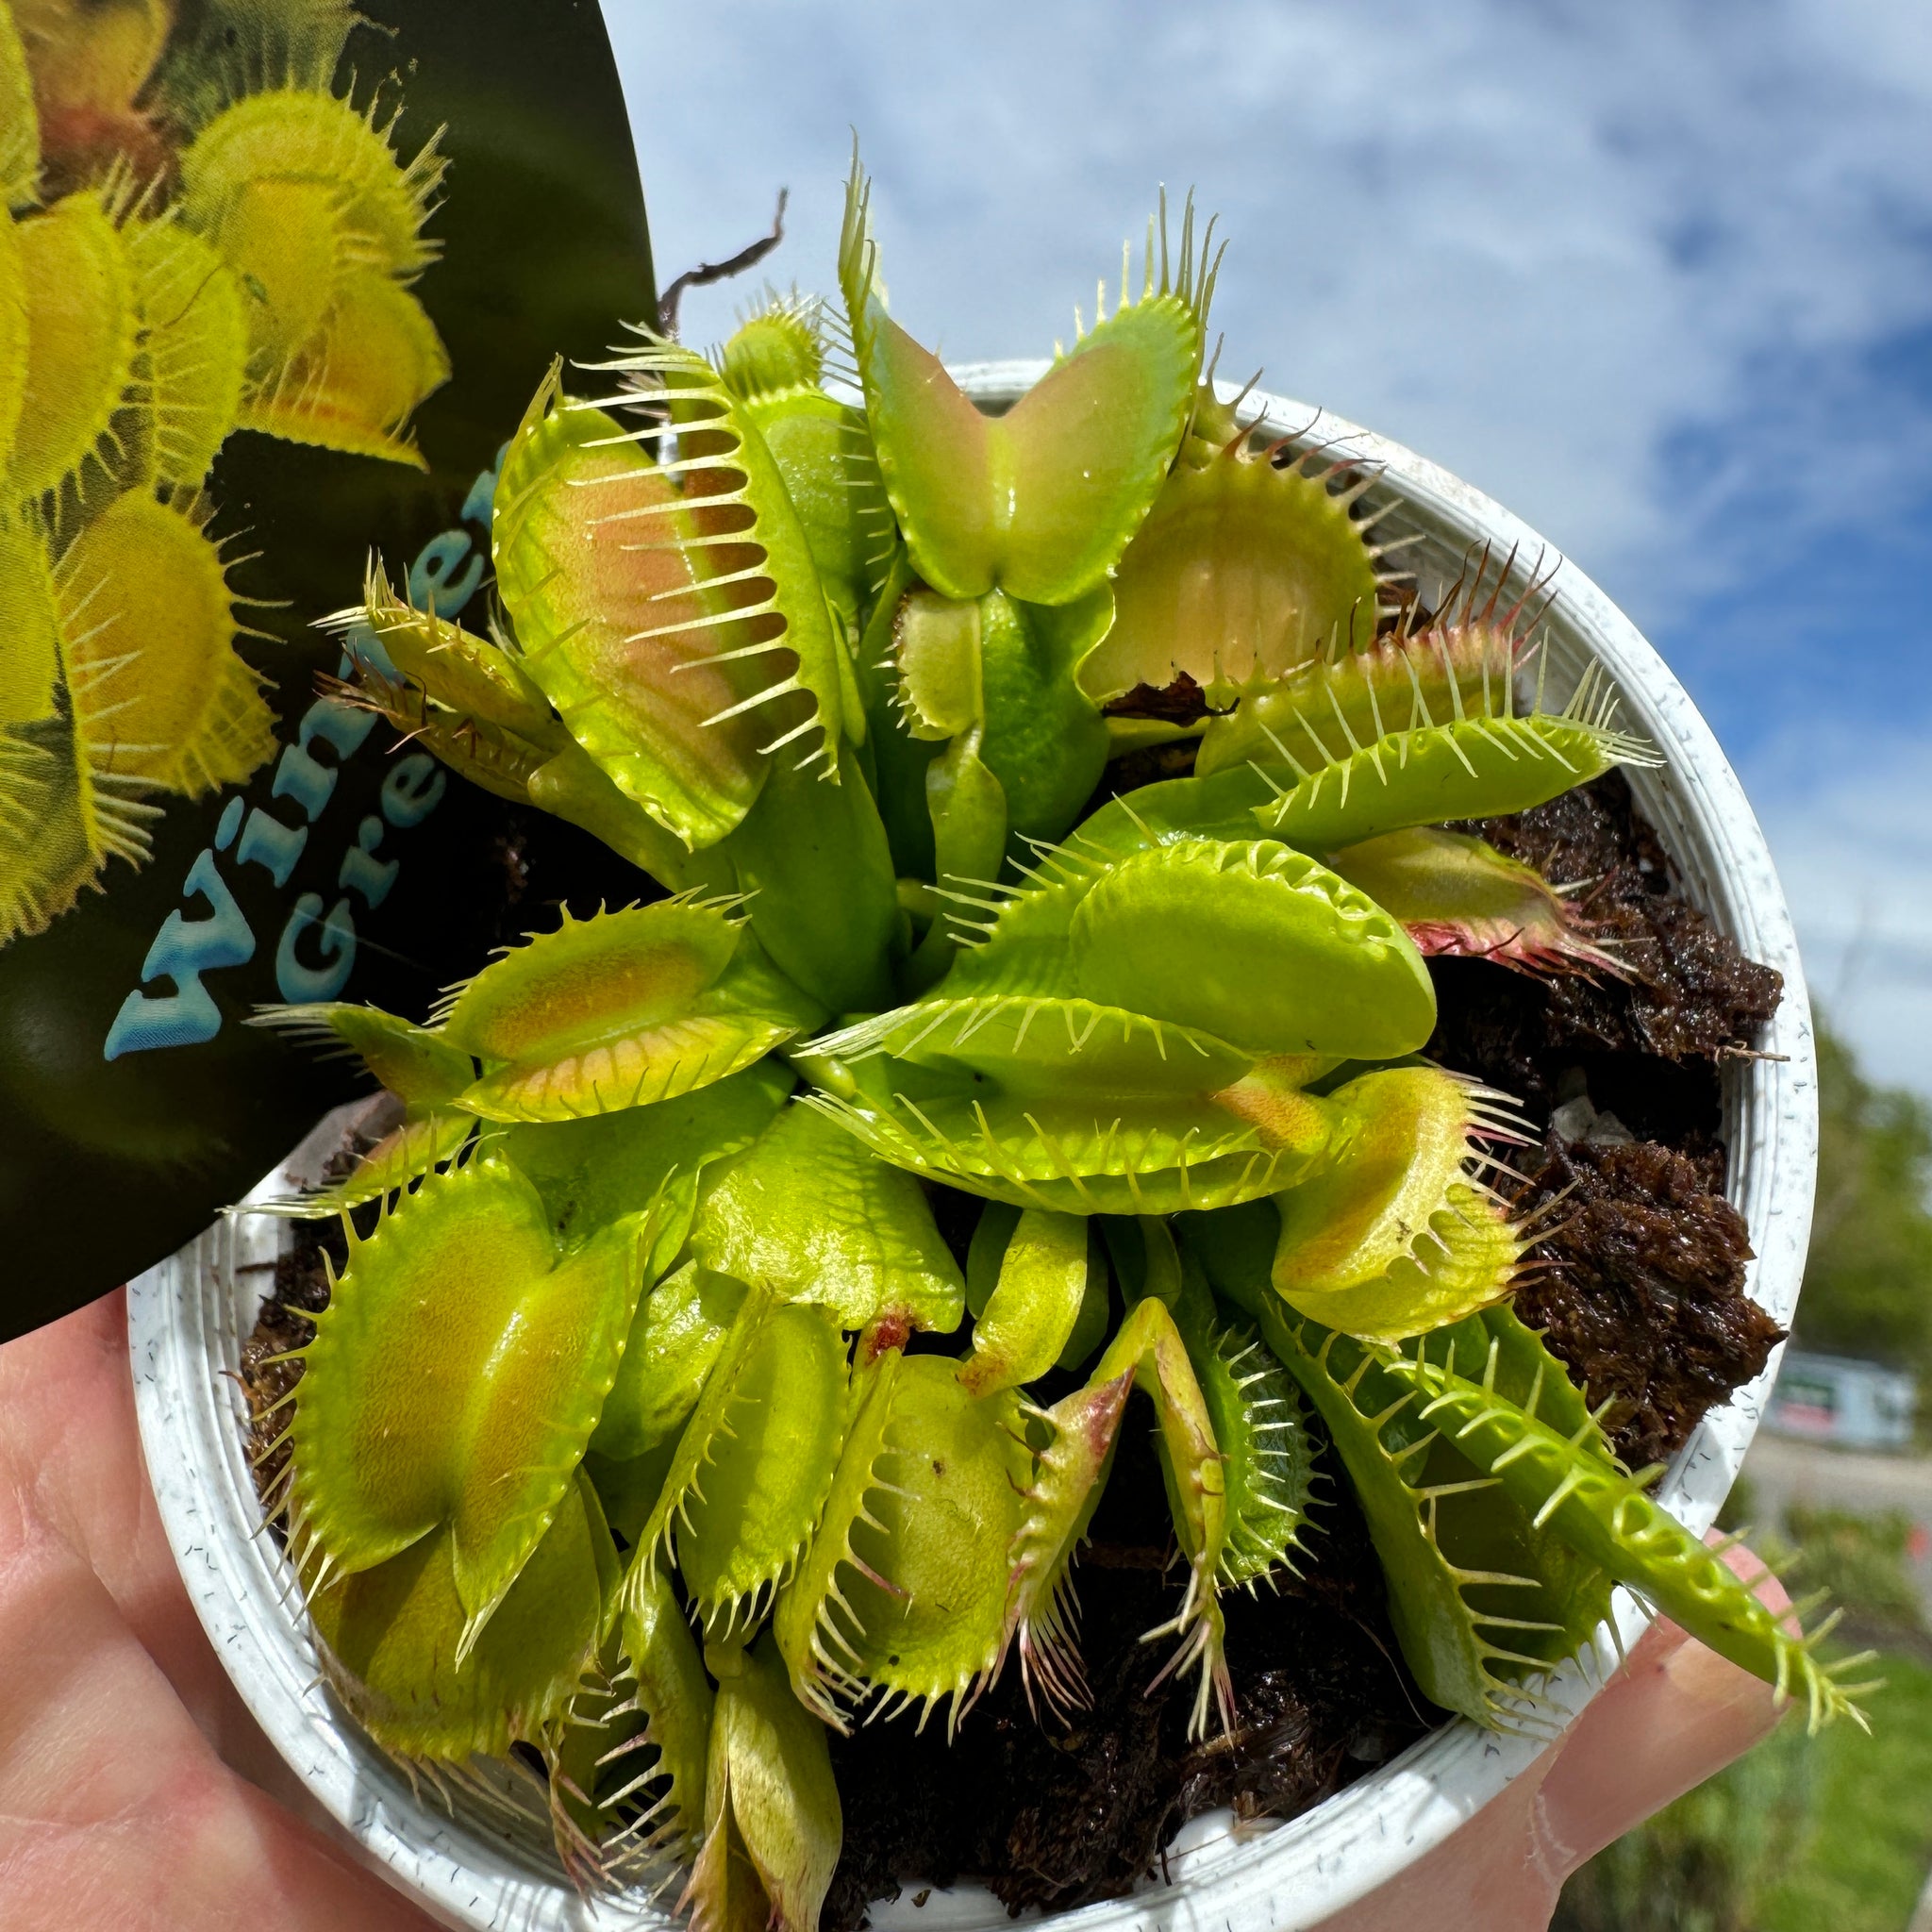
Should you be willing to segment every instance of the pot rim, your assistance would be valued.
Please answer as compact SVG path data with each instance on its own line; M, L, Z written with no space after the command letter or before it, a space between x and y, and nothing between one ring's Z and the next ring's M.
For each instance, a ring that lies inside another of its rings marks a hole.
M238 1212L128 1286L129 1338L142 1444L164 1526L195 1609L244 1701L309 1791L393 1881L447 1924L467 1927L670 1926L658 1906L579 1900L536 1844L490 1831L479 1815L446 1814L404 1777L322 1689L285 1560L260 1528L242 1441L245 1408L230 1377L253 1318L234 1286L236 1268L273 1251L277 1228ZM1815 1061L1809 1013L1793 928L1762 832L1714 736L1661 658L1601 590L1526 525L1474 487L1399 444L1317 408L1257 390L1245 398L1257 430L1378 469L1374 496L1398 500L1390 521L1457 557L1483 544L1511 558L1515 584L1554 568L1557 601L1545 622L1567 655L1600 658L1619 687L1629 722L1666 753L1664 769L1631 773L1633 790L1681 872L1688 893L1752 957L1784 974L1784 997L1756 1058L1725 1066L1723 1129L1732 1155L1727 1193L1745 1215L1755 1253L1746 1291L1787 1326L1803 1279L1817 1149ZM1294 1820L1237 1830L1226 1812L1191 1821L1167 1861L1174 1880L1055 1917L1088 1932L1189 1932L1206 1914L1234 1932L1295 1932L1355 1902L1437 1845L1537 1761L1545 1741L1485 1732L1458 1719ZM1708 1529L1755 1434L1783 1347L1761 1374L1705 1418L1668 1473L1659 1498L1696 1533ZM878 1932L991 1932L1010 1922L991 1893L967 1886L873 1910ZM1621 1589L1611 1634L1553 1677L1545 1692L1568 1717L1578 1711L1650 1619ZM972 363L952 371L964 391L984 405L1011 404L1052 365L1030 360ZM282 1192L299 1149L248 1197Z

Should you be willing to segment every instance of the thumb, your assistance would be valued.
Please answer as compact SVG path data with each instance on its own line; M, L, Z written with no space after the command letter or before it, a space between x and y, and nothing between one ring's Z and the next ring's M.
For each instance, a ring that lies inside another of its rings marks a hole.
M1736 1757L1774 1728L1778 1717L1771 1688L1689 1639L1679 1626L1659 1618L1635 1645L1628 1659L1557 1745L1441 1844L1354 1906L1320 1923L1324 1932L1541 1932L1549 1924L1564 1879L1596 1851ZM1767 1607L1782 1610L1789 1602L1758 1558L1738 1547L1724 1558L1746 1581L1757 1580Z
M1533 1823L1543 1856L1559 1879L1667 1804L1734 1760L1774 1730L1781 1713L1770 1686L1691 1640L1675 1624L1660 1618L1635 1646L1628 1663L1591 1705L1560 1746L1556 1763L1541 1787ZM1724 1558L1774 1612L1789 1610L1788 1595L1757 1557L1740 1545Z

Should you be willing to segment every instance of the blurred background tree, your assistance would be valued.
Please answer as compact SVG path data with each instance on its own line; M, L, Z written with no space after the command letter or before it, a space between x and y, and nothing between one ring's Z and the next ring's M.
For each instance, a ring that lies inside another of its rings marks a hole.
M1882 1358L1918 1373L1922 1391L1932 1390L1932 1108L1910 1091L1876 1085L1863 1074L1846 1044L1821 1020L1818 1028L1821 1140L1816 1205L1805 1283L1795 1325L1801 1345L1840 1354ZM1921 1427L1929 1405L1921 1397Z

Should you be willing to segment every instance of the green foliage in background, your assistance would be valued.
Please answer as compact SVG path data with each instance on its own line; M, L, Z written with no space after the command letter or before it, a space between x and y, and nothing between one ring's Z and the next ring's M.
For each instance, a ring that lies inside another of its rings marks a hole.
M1859 1356L1880 1356L1917 1371L1923 1387L1932 1387L1932 1106L1907 1091L1874 1085L1860 1071L1849 1047L1822 1024L1818 1033L1821 1120L1820 1159L1815 1215L1796 1332L1805 1345Z
M1828 1588L1850 1620L1924 1634L1927 1625L1922 1602L1907 1569L1912 1519L1902 1510L1865 1517L1843 1509L1793 1503L1786 1511L1786 1526L1799 1553L1791 1580L1792 1590Z

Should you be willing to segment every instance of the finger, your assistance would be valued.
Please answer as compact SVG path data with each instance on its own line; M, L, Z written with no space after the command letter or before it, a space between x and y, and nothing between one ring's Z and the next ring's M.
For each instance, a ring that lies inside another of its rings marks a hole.
M1542 1785L1534 1822L1541 1852L1560 1879L1635 1825L1750 1749L1774 1728L1782 1713L1771 1686L1692 1641L1668 1619L1657 1619L1633 1650L1627 1667L1616 1674L1562 1742L1555 1764ZM1725 1553L1724 1560L1774 1612L1789 1611L1789 1597L1759 1558L1740 1545Z
M1441 1844L1352 1907L1321 1921L1315 1932L1546 1932L1558 1890L1532 1851L1531 1815L1545 1759L1539 1761Z
M1646 1630L1621 1669L1555 1747L1441 1844L1355 1906L1320 1923L1323 1932L1545 1932L1564 1879L1590 1856L1757 1742L1776 1723L1770 1688L1689 1639L1679 1626L1659 1618ZM1754 1554L1739 1545L1724 1558L1775 1611L1789 1607L1785 1594Z
M270 1752L211 1649L190 1602L158 1513L140 1446L126 1338L125 1292L119 1290L53 1324L0 1347L0 1491L11 1490L24 1520L60 1539L100 1578L128 1629L151 1656L219 1752L273 1776Z
M154 1662L128 1630L100 1581L62 1540L30 1525L0 1557L0 1892L10 1932L255 1932L265 1924L284 1932L426 1932L430 1920L221 1764Z

